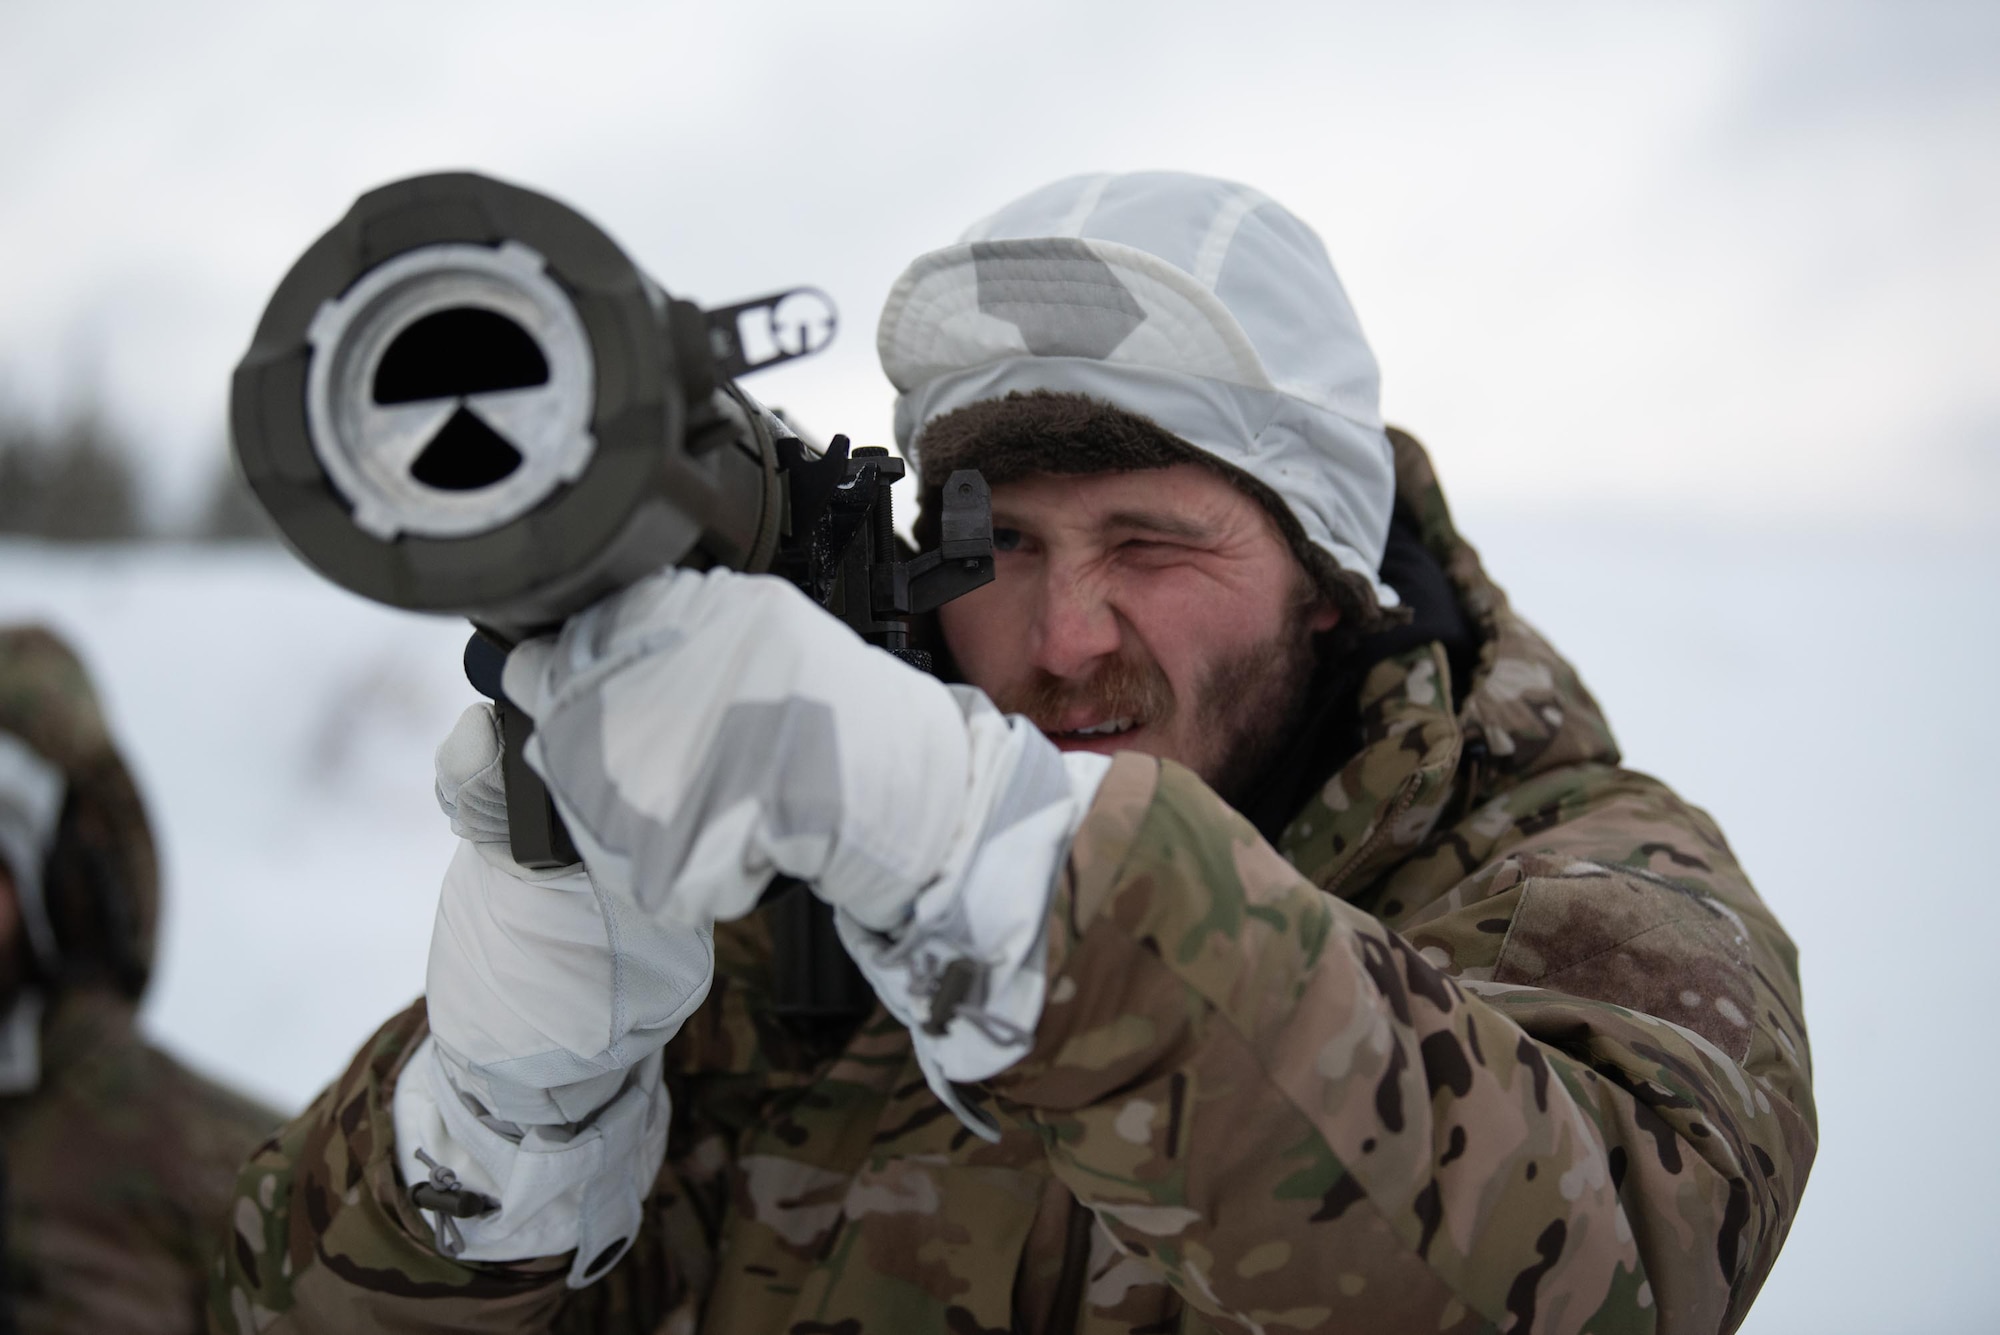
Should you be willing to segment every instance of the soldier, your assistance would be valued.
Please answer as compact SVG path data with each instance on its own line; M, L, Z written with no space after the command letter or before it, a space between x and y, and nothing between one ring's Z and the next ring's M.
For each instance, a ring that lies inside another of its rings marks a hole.
M1793 1219L1817 1142L1794 951L1706 815L1620 761L1605 719L1570 667L1514 612L1454 526L1423 450L1379 421L1375 362L1316 236L1255 191L1199 177L1152 174L1064 180L1012 204L903 274L879 326L901 444L928 479L922 533L952 468L977 465L993 484L997 579L940 614L952 688L867 647L781 582L723 572L659 574L510 655L506 689L538 722L530 750L583 850L581 866L529 873L509 860L491 718L474 709L439 751L439 798L465 840L444 881L424 1004L391 1021L322 1098L245 1168L216 1330L763 1331L1726 1331L1741 1323ZM771 937L752 907L774 874L802 878L827 903L881 1004L853 1029L821 1034L774 1015Z
M280 1117L190 1072L139 1036L135 1009L152 970L159 901L154 846L138 791L110 738L85 670L68 648L46 629L0 628L0 1147L5 1157L6 1302L23 1332L185 1332L199 1330L215 1246L222 1237L236 1168Z

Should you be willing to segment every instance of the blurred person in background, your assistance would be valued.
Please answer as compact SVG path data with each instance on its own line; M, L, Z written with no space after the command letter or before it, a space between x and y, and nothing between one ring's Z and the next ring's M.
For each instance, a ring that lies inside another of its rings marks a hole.
M464 841L443 882L425 1002L389 1022L334 1086L247 1165L212 1315L217 1331L978 1332L1734 1330L1786 1238L1817 1144L1795 952L1706 814L1621 763L1608 723L1572 668L1516 614L1454 525L1424 450L1379 418L1375 360L1317 237L1281 206L1229 182L1160 173L1065 180L1021 199L910 267L891 294L877 342L898 391L897 438L923 476L919 540L933 539L950 470L977 466L992 484L996 579L938 613L955 687L872 649L782 581L721 571L660 573L512 651L505 689L537 722L530 751L578 841L581 865L530 872L511 860L493 717L475 706L438 751L438 798ZM880 1005L832 1034L775 1014L770 916L749 913L774 874L799 877L836 910L842 939Z
M277 1114L194 1074L140 1036L135 1013L152 971L160 902L155 848L140 796L111 738L88 676L73 651L47 630L33 626L0 628L0 1154L4 1154L5 1294L1 1297L22 1332L188 1332L200 1329L200 1302L226 1222L235 1167L280 1120Z

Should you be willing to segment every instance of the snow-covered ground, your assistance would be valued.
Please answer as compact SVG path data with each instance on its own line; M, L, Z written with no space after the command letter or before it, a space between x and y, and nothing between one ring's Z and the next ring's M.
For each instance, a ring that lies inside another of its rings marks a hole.
M45 618L76 644L95 673L146 798L164 851L166 910L160 964L146 1010L152 1032L191 1060L289 1109L300 1106L335 1075L373 1027L420 992L438 878L454 843L430 796L430 752L472 694L457 665L465 633L456 623L390 612L336 589L278 550L152 548L88 550L0 546L0 618Z
M1653 520L1471 514L1463 523L1517 603L1576 661L1618 728L1632 765L1660 774L1713 812L1801 947L1825 1146L1792 1240L1746 1330L1753 1333L1989 1330L1985 1279L2000 1230L2000 1168L1987 1150L2000 1064L1985 1024L2000 915L1982 830L2000 818L2000 731L1985 673L2000 655L2000 538L1899 531L1771 534ZM0 544L0 620L43 617L77 642L97 674L152 808L164 849L169 902L160 970L146 1013L151 1032L194 1063L292 1109L334 1075L368 1031L420 991L436 882L452 842L430 799L430 750L472 694L459 673L460 625L387 612L331 588L278 551L151 548L95 552Z

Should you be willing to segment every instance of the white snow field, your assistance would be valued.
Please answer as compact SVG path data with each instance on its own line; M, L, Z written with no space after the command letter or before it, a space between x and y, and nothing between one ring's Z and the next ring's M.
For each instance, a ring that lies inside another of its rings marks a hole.
M1991 833L2000 823L2000 733L1988 671L2000 654L2000 536L1905 531L1759 533L1656 519L1476 513L1460 518L1515 601L1576 663L1610 714L1633 766L1657 773L1713 812L1801 947L1824 1147L1790 1244L1745 1330L1752 1332L1947 1332L1988 1328L1986 1281L2000 1227L2000 1169L1989 1149L2000 1088L1990 1022L2000 921ZM145 1015L152 1034L196 1065L294 1109L333 1076L377 1023L420 991L436 884L452 840L430 797L430 751L471 695L458 670L461 625L388 612L338 591L277 550L151 547L89 551L0 543L0 620L43 617L74 640L97 675L149 801L163 847L169 909L159 972Z

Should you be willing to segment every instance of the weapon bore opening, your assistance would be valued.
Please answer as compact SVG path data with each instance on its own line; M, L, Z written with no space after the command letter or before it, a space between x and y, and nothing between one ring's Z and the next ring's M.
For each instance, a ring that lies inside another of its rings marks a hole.
M534 338L521 326L498 312L478 307L459 307L426 314L399 333L384 352L374 378L373 397L377 404L389 405L543 385L549 381L549 365Z
M360 529L383 542L407 535L450 539L491 533L531 510L583 474L596 449L591 427L596 396L593 345L570 297L535 250L512 239L496 247L447 241L406 251L368 270L343 292L322 302L308 326L307 424L314 455Z
M425 447L410 469L411 476L420 483L445 491L471 491L492 485L511 475L522 463L523 455L462 405Z

